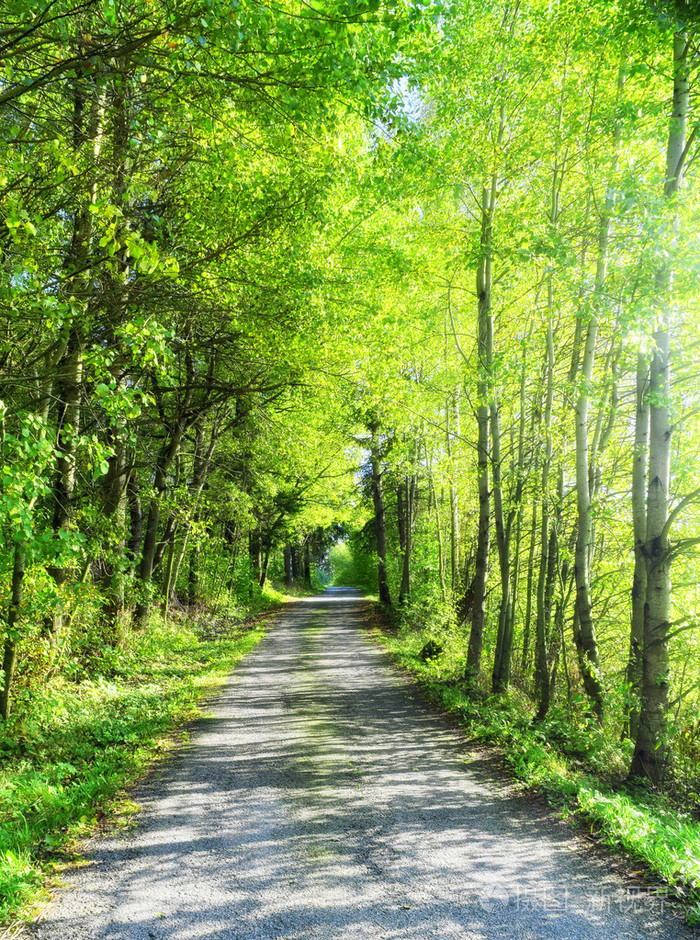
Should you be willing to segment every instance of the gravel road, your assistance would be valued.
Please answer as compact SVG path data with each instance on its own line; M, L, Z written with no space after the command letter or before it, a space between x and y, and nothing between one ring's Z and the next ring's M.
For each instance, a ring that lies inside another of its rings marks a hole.
M605 940L692 937L661 898L624 880L579 844L566 825L511 791L508 784L491 776L484 761L471 757L459 735L428 712L358 625L359 594L347 589L335 589L288 607L255 652L243 662L195 730L189 745L135 796L143 809L134 832L95 840L87 855L90 864L75 871L44 920L25 935L33 940L150 940L154 938L193 940L415 938Z

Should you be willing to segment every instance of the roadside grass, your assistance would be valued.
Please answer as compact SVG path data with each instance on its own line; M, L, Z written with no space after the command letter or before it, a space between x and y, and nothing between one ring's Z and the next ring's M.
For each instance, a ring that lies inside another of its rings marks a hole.
M415 679L428 700L455 718L474 743L498 745L519 785L544 793L566 818L591 831L603 843L626 854L629 859L639 864L648 879L665 882L667 895L684 904L688 925L700 928L700 823L661 795L626 785L623 775L628 764L630 742L610 742L598 726L587 721L582 707L573 716L554 709L544 722L533 724L533 708L526 696L515 690L507 695L476 701L468 696L457 677L463 667L456 669L449 649L450 637L439 637L445 654L426 659L420 656L431 633L389 626L373 615L369 615L373 633L397 664Z
M264 626L258 622L230 621L213 629L205 616L199 624L185 618L171 619L167 625L154 618L145 630L133 633L121 649L105 648L103 674L94 667L79 682L57 675L41 689L26 694L16 702L14 716L0 732L0 923L18 916L29 916L47 897L46 876L61 870L71 856L71 846L94 831L104 818L125 826L136 808L124 798L124 790L174 745L173 728L198 715L198 701L221 684L230 670L263 638ZM268 591L266 606L278 606L285 598Z

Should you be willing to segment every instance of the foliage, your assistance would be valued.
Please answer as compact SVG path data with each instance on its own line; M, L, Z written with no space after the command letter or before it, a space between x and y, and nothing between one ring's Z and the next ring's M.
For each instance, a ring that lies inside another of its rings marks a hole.
M332 575L332 585L337 586L352 586L362 589L365 593L376 594L376 562L374 556L367 552L357 551L357 547L364 541L363 533L352 533L350 538L346 541L336 543L331 549L329 558Z

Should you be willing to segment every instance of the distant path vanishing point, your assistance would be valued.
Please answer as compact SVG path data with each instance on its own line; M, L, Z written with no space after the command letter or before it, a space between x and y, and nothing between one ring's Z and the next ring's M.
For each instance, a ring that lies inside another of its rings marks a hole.
M459 735L426 710L359 626L360 594L349 589L330 589L323 595L298 601L283 612L259 647L241 664L193 734L189 745L135 795L143 810L135 832L96 839L90 847L90 865L74 872L42 923L25 933L34 940L193 940L414 938L602 940L692 937L660 899L615 875L606 863L588 854L565 825L518 796L469 755Z

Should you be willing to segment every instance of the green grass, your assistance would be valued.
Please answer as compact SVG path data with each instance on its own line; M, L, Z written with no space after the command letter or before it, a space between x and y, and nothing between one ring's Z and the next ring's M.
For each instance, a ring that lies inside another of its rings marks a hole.
M145 633L133 635L125 649L105 656L105 676L94 675L79 682L56 678L40 692L26 693L15 705L15 715L0 738L0 920L6 922L13 916L29 914L46 897L45 876L62 867L75 841L90 834L105 816L125 822L133 808L124 798L124 789L173 745L171 730L198 713L197 704L205 694L218 686L235 664L259 642L265 629L259 624L211 636L186 621L164 625L155 621Z
M587 723L580 709L578 719L554 708L544 723L532 724L532 706L525 696L516 692L475 702L456 679L465 664L456 664L447 639L440 637L445 654L424 663L419 656L429 633L403 629L397 632L374 629L374 634L402 669L411 674L431 702L456 718L474 742L498 745L517 780L526 787L541 791L569 818L594 832L600 840L640 864L649 878L666 883L670 895L684 903L689 924L700 927L700 823L660 795L630 788L624 784L624 772L628 764L630 742L611 743L595 723Z

